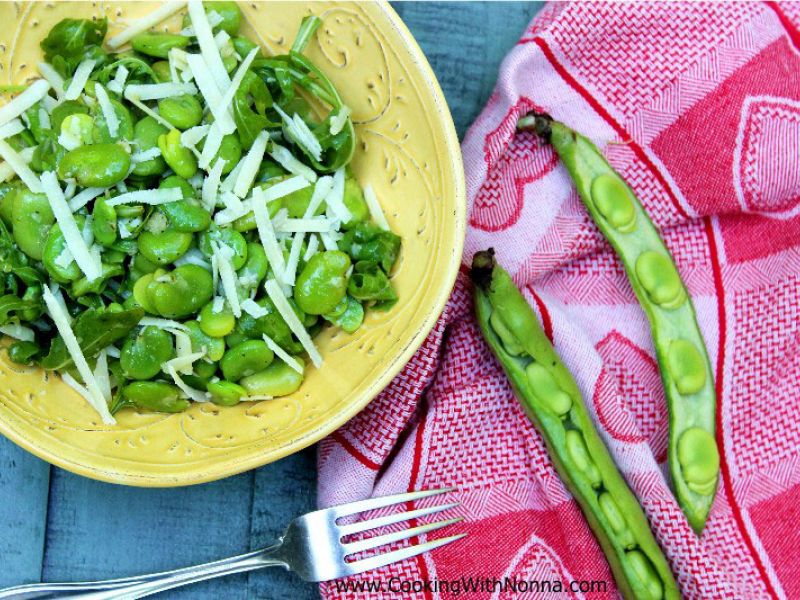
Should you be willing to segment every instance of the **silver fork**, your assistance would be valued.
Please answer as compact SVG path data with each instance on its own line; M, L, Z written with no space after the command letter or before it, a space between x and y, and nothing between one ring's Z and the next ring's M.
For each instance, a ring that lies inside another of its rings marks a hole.
M310 582L326 581L371 570L433 550L464 537L464 533L409 546L349 562L346 557L436 530L461 521L461 516L354 541L343 542L346 536L437 513L460 506L458 501L345 524L337 524L337 520L367 511L452 492L454 487L400 494L354 502L308 513L293 520L277 543L261 550L205 564L148 575L103 581L79 583L46 583L26 585L0 590L0 599L24 600L66 598L101 600L142 598L162 591L209 579L271 566L280 566L295 572L303 579Z

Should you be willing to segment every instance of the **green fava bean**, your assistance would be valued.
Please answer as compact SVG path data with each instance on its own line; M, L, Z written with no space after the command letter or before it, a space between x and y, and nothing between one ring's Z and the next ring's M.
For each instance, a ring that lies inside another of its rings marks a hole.
M202 121L203 115L203 108L201 104L194 95L187 94L166 98L159 101L158 106L160 116L177 128L181 130L188 129L197 125Z
M670 372L680 393L686 395L699 392L704 387L706 380L706 366L703 357L694 345L686 340L679 339L671 341L667 356L667 364Z
M94 120L94 127L92 132L92 136L95 143L106 143L115 142L124 139L129 140L134 138L134 126L133 119L128 109L122 104L116 100L112 99L110 101L119 123L116 134L112 135L109 129L103 112L100 110Z
M148 273L138 278L134 284L131 298L148 313L153 314L158 314L154 305L149 296L149 286L155 277L164 274L163 270L159 269L152 273Z
M597 488L603 483L600 474L589 453L581 433L575 430L568 430L565 435L566 448L576 468L585 475L593 487Z
M161 365L172 358L174 352L173 347L172 335L165 330L152 326L143 328L137 335L129 337L124 344L120 354L120 362L125 376L131 379L144 380L154 378L161 370Z
M248 248L247 242L242 234L235 230L227 228L223 229L217 228L213 228L206 231L201 234L198 242L198 246L200 250L205 256L210 258L213 255L212 242L226 246L233 251L233 255L230 260L234 270L238 270L246 263Z
M169 132L166 127L150 116L146 116L135 124L133 134L133 141L136 146L138 152L143 152L158 147L158 137ZM160 155L152 159L136 163L132 172L135 175L145 177L162 174L167 168L166 163Z
M160 276L154 276L153 280L147 285L146 293L157 313L164 317L172 319L186 317L199 311L201 307L211 299L213 292L213 282L211 273L202 267L190 264L185 264L168 273Z
M35 357L41 352L41 348L34 342L26 341L16 341L8 347L8 356L11 361L18 364L27 365L33 364Z
M171 228L178 232L191 233L204 231L211 225L211 214L201 206L194 200L181 200L162 205L158 208L168 218Z
M362 188L354 178L348 177L345 181L343 203L353 217L347 223L343 223L342 228L349 229L359 223L366 222L369 217L369 209L364 197Z
M158 265L155 263L147 259L141 254L136 254L133 260L132 265L132 269L142 274L152 273L158 269Z
M162 33L152 33L147 32L138 34L131 39L131 45L134 50L146 55L158 58L167 58L171 48L184 48L188 45L189 41L188 37L176 34Z
M365 312L362 304L350 296L346 296L344 304L345 304L344 311L337 315L324 315L324 317L332 323L340 328L347 333L352 334L359 328L363 322Z
M526 374L534 393L538 399L558 416L563 417L567 415L572 406L572 400L570 396L559 388L558 384L550 371L538 363L534 362L526 367Z
M109 187L125 179L131 166L130 155L119 145L112 143L101 143L87 146L82 146L65 154L58 166L58 175L61 180L74 178L81 187Z
M214 303L210 302L203 307L198 316L198 320L201 330L208 335L214 337L222 337L226 336L232 332L236 324L236 320L231 310L226 306L222 308L219 312L214 312Z
M686 430L679 439L677 448L678 458L683 475L689 488L701 494L710 494L715 486L719 470L719 453L713 436L705 430L694 427Z
M197 320L184 323L188 330L187 334L189 335L192 345L192 352L206 352L206 357L213 361L219 361L223 356L225 352L225 340L221 338L216 338L209 336L203 332Z
M172 81L171 72L169 64L167 61L158 61L152 64L152 68L155 75L158 83L166 83Z
M126 272L120 264L111 264L103 263L100 277L90 282L86 277L82 277L72 282L70 290L70 294L75 298L91 294L100 294L105 288L108 279L122 275Z
M236 381L264 370L271 364L274 358L273 352L263 340L247 340L226 352L220 362L220 367L226 380Z
M661 600L664 596L663 586L650 562L645 555L637 550L632 550L626 553L625 557L639 581L642 588L646 590L647 596L643 597L649 600Z
M52 210L45 194L38 194L22 188L14 195L12 211L12 229L14 240L19 248L27 255L36 260L41 260L49 231L55 220Z
M315 255L309 260L297 278L294 294L295 301L302 311L309 314L319 315L332 311L345 295L348 281L346 274L351 265L350 258L341 251L326 251Z
M210 380L216 373L217 369L217 365L215 362L206 360L200 360L194 364L194 375L205 380Z
M640 254L635 263L635 269L636 275L645 291L654 303L665 308L676 308L682 304L686 298L684 287L672 261L661 253L654 251L645 251Z
M180 142L181 132L176 129L172 129L169 133L159 136L158 141L158 146L161 150L162 156L169 167L178 175L185 179L189 179L197 172L198 166L196 157L189 149L182 146Z
M625 184L620 178L610 174L602 174L593 180L591 186L591 198L600 213L614 228L624 233L632 231L636 225L636 214L633 200L630 192Z
M313 194L314 186L309 186L295 191L281 199L283 205L287 210L290 218L303 218L308 208ZM327 208L323 201L315 212L315 216L323 214Z
M82 276L82 272L75 261L71 260L66 266L60 258L66 247L65 239L58 223L54 223L51 227L46 239L42 257L42 261L46 269L52 278L58 283L65 284L80 278ZM80 214L75 217L79 228L82 230L85 220Z
M220 0L207 0L202 3L206 13L215 12L221 17L220 23L214 27L225 31L232 36L238 33L242 20L242 14L237 2ZM187 14L183 21L183 27L191 26L191 22Z
M57 132L61 131L62 123L67 116L75 114L84 114L88 115L90 109L84 104L76 100L67 100L54 107L50 115L51 126L52 130Z
M494 332L500 339L506 352L514 356L519 356L524 353L524 349L509 328L504 323L498 311L494 311L489 318L489 322Z
M113 244L117 236L117 218L115 209L107 203L105 199L101 197L95 200L92 212L92 230L96 241L105 246Z
M192 234L183 232L167 230L157 234L146 231L142 232L138 239L139 252L148 260L159 265L165 265L170 264L185 254L191 246L193 238Z
M285 396L293 393L299 389L302 383L304 376L293 369L283 361L279 360L272 362L267 368L260 372L243 378L238 383L248 391L250 396L263 395L273 397ZM303 364L302 360L298 358L299 363Z
M0 218L5 225L10 228L12 225L13 199L21 187L14 183L0 184Z
M258 45L246 38L241 36L238 36L231 39L234 46L236 52L239 56L244 57L248 55L252 50L258 48ZM260 55L260 51L256 56L257 59Z
M636 542L629 529L626 521L619 507L609 492L603 492L598 497L598 503L600 507L622 546L628 549L635 547Z
M176 386L162 382L144 381L139 381L126 385L122 390L122 396L128 401L138 407L143 409L160 412L175 413L185 411L190 405L189 401L181 397L181 392Z
M91 144L93 141L93 130L95 126L95 120L87 114L81 113L77 113L66 116L61 123L60 129L61 133L74 139L78 140L81 145Z
M224 406L232 406L238 403L242 398L246 398L248 394L245 388L235 383L222 380L208 383L207 390L211 396L211 401L216 404Z
M267 275L269 264L263 246L259 243L247 242L247 259L243 266L237 272L238 280L245 290L249 290L257 288Z
M229 174L238 164L242 155L242 146L238 136L234 133L224 136L216 155L212 160L210 164L215 164L218 159L225 161L221 174Z

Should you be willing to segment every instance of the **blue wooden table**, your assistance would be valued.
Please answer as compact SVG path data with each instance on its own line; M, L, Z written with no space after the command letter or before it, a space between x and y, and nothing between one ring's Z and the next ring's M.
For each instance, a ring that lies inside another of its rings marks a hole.
M102 579L175 568L237 554L268 544L292 517L315 508L315 451L314 447L263 468L213 483L178 489L145 489L117 486L85 479L49 465L0 437L0 587L28 582ZM532 2L426 2L401 2L393 5L417 39L437 75L448 102L460 137L479 111L493 89L499 63L518 38L540 3ZM185 590L170 593L170 597L205 598L282 598L291 593L296 600L318 597L317 587L277 569L201 583Z

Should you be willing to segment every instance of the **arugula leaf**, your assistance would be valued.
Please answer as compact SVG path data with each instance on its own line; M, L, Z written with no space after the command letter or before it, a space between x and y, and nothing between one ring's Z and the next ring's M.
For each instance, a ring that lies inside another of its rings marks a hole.
M94 309L90 309L78 316L72 326L84 355L88 359L96 355L99 351L125 337L138 323L144 315L143 309L137 307L131 309L117 312L101 311ZM41 361L41 366L47 369L64 369L74 366L73 361L60 334L52 340L49 352Z
M40 46L44 53L45 60L51 63L58 72L65 78L70 77L77 66L84 58L101 58L105 56L101 46L107 31L108 23L107 18L94 21L86 19L64 19L52 28L46 38L40 42Z
M354 269L348 284L348 293L354 298L361 301L378 301L376 307L380 310L385 310L392 306L398 299L397 295L386 275L374 261L359 261L354 265Z
M23 299L11 294L0 296L0 325L4 325L15 320L22 320L19 313L32 309L36 309L40 307L42 301L34 299Z
M272 97L265 83L256 75L249 70L245 75L233 99L233 118L238 130L240 140L244 148L249 149L260 132L268 127L276 127L280 123L273 123L266 116L266 109L272 105Z
M391 270L398 257L401 243L401 238L395 234L368 223L360 223L346 233L339 243L339 248L351 256L354 262L363 261L369 261L379 264L383 271L387 273Z

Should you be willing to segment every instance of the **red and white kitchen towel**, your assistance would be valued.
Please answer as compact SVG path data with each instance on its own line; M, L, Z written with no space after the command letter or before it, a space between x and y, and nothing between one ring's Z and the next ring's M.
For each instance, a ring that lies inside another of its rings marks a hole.
M584 3L547 5L502 65L496 91L462 144L471 214L463 262L468 265L474 252L491 246L522 288L577 381L602 436L646 512L686 598L799 598L800 592L800 30L800 3ZM431 536L468 532L467 538L426 555L351 579L383 582L382 592L343 591L332 582L321 586L324 597L422 597L517 598L526 594L488 584L483 591L467 592L452 583L464 577L534 581L613 581L602 554L575 502L559 481L539 437L518 406L503 375L480 336L472 313L470 285L462 272L443 317L407 367L367 409L322 443L319 455L319 501L322 506L405 490L457 486L465 521ZM696 539L674 500L666 480L667 411L645 316L637 304L619 262L588 217L555 154L530 134L514 135L516 117L533 108L544 110L593 139L634 189L661 231L692 296L714 369L718 399L717 424L722 456L721 484L704 535ZM606 593L561 593L551 597L614 597L611 582ZM433 582L410 595L385 587L390 578L396 589Z

